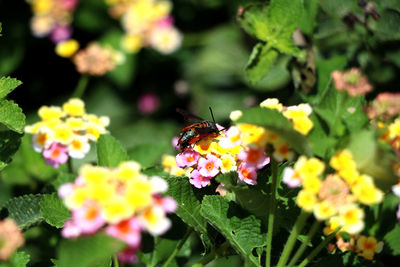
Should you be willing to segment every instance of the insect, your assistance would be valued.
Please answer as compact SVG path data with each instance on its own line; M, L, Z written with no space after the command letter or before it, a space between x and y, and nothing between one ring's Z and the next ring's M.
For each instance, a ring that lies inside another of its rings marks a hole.
M192 124L182 129L181 133L178 140L178 145L181 151L187 150L191 145L196 143L202 139L206 137L216 137L220 130L217 128L211 107L209 107L213 121L203 120L203 119L192 114L184 110L177 108L177 112L183 115L186 122L192 123Z

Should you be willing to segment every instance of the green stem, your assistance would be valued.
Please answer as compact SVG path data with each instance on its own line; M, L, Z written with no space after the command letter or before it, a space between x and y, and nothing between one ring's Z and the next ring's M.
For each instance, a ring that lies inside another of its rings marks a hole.
M76 87L72 95L72 97L77 98L82 98L83 95L87 87L87 86L89 79L89 75L87 74L82 74L80 78Z
M268 226L266 254L266 267L270 267L271 265L271 258L272 240L274 224L275 215L276 199L277 181L278 179L278 164L276 160L272 157L271 158L271 168L272 172L271 191L268 220Z
M329 133L329 137L333 137L334 135L338 134L338 130L337 127L342 117L343 112L344 110L343 109L346 104L348 98L348 93L346 92L337 92L336 107L335 113L334 116L334 120L332 126Z
M176 247L165 263L161 266L166 267L167 267L175 257L177 253L178 253L189 237L193 231L193 228L188 228L184 236L178 243Z
M67 161L68 171L70 174L73 174L73 171L72 160L70 156Z
M119 267L119 263L118 260L117 255L113 255L112 259L113 257L113 267Z
M340 228L339 226L338 228L320 243L300 264L298 267L303 267L305 266L329 243L332 238L336 236L337 232L341 229Z
M288 266L289 267L293 266L298 260L301 256L307 247L308 244L318 229L319 229L321 222L317 220L315 220L306 238L293 257L289 263Z
M302 210L294 225L286 243L283 251L278 262L277 267L281 267L286 266L287 261L293 248L298 236L303 228L307 218L309 217L310 213L308 213Z
M226 249L230 247L230 243L227 241L226 241L217 249L212 249L210 253L206 254L201 260L200 262L192 266L195 267L199 267L203 266L207 264L213 260L221 255L224 255L226 250Z

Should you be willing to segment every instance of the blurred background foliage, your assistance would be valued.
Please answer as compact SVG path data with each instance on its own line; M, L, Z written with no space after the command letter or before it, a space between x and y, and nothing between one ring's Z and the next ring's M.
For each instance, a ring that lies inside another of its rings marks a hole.
M183 118L174 110L178 107L186 109L206 119L211 120L208 107L212 107L216 121L227 128L229 113L233 110L254 106L267 97L278 97L283 104L288 105L300 102L301 94L312 94L329 79L331 71L338 68L360 67L374 86L374 91L366 97L371 101L378 93L386 91L396 92L400 81L400 0L377 0L374 10L380 17L367 16L359 0L316 0L304 1L308 19L301 25L302 39L298 44L302 54L297 58L281 53L265 77L255 84L250 83L245 74L245 68L252 50L257 40L242 29L236 19L239 8L255 1L201 0L174 0L172 13L176 27L184 34L182 48L170 55L163 55L151 49L144 49L134 55L127 55L125 63L103 77L90 77L83 99L88 112L111 117L111 123L108 129L123 145L131 156L140 162L142 153L151 153L151 159L141 163L146 167L159 163L162 153L175 154L171 139L178 134L183 126ZM51 40L32 36L29 25L32 14L29 5L24 1L0 0L0 20L2 24L2 36L0 40L0 76L13 76L24 83L9 95L22 109L27 116L27 125L37 121L37 111L41 105L60 105L71 97L80 79L80 75L70 61L56 55ZM29 137L25 136L20 149L2 173L0 184L0 206L12 195L44 190L41 185L56 175L52 167L45 165L41 156L29 147ZM122 31L119 22L107 16L107 6L102 0L81 0L74 16L74 37L81 42L82 47L94 39L116 46ZM153 114L142 114L138 108L138 100L144 93L154 93L160 97L160 107ZM95 161L94 145L87 158L72 162L75 169L85 162ZM34 239L39 237L38 231L47 231L50 236L55 236L54 230L33 228L26 233Z

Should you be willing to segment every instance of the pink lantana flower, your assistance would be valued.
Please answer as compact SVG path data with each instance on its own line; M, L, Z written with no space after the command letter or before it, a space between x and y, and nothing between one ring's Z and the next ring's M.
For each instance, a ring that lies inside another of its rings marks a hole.
M72 217L77 226L78 226L83 234L91 234L95 232L99 229L105 224L105 220L101 214L101 211L99 206L93 203L89 203L91 204L86 204L72 212Z
M399 219L400 221L400 204L398 207L398 210L396 214L397 219ZM400 222L399 220L399 224L400 226Z
M74 189L74 185L71 183L67 183L62 185L58 188L58 196L63 199L67 197L72 193Z
M67 40L71 37L72 33L72 29L69 25L63 26L65 25L56 25L53 29L50 35L51 40L55 43L58 43Z
M264 166L270 162L270 160L267 156L263 148L261 148L263 147L255 149L249 148L245 150L241 150L239 153L238 158L242 161L247 163L247 164L255 166L258 169L260 169Z
M117 256L119 261L123 262L124 263L133 263L137 262L138 258L137 255L137 251L138 251L140 247L138 246L128 246L121 252L119 252Z
M78 0L63 0L62 3L61 2L63 8L67 10L74 10L76 7L78 3Z
M140 245L141 239L141 227L140 223L136 218L132 218L132 219L125 220L118 223L119 224L109 225L106 229L106 233L111 236L116 238L122 240L128 244L133 247L137 247Z
M251 185L256 185L257 183L257 176L256 169L254 165L250 165L245 162L244 162L239 165L238 172L239 179L244 182Z
M149 114L153 113L158 110L158 109L160 105L160 100L159 96L153 93L148 93L141 95L138 100L138 107L139 111L143 114Z
M288 187L292 188L300 186L302 183L301 177L297 175L293 168L289 167L286 167L283 172L283 183L285 183Z
M226 130L225 132L225 136L222 137L219 142L219 145L224 148L228 149L241 144L240 133L239 129L237 127L233 126Z
M163 18L158 21L157 22L156 27L160 27L167 28L173 26L174 22L174 18L170 15L167 16Z
M198 170L193 170L190 175L191 177L192 178L188 181L197 188L200 188L205 187L210 184L211 177L203 177Z
M66 163L68 159L68 155L67 153L68 151L66 147L58 143L53 143L50 147L50 148L44 150L43 152L43 156L46 160L46 164L53 165L54 168L58 168L60 164L62 164Z
M198 159L199 160L200 155L198 152L189 149L181 153L177 154L176 159L177 166L181 168L190 167L197 164Z
M166 196L168 197L163 197L160 195L158 196L153 196L155 200L156 205L161 206L164 211L164 212L169 213L175 212L175 211L177 208L177 203L172 197Z
M205 177L212 177L216 176L219 172L219 169L221 165L221 160L217 157L211 154L209 154L208 153L207 158L200 158L198 164L198 170L200 174L201 175Z
M75 238L81 235L81 230L75 222L71 219L66 221L63 228L61 232L61 235L66 238Z

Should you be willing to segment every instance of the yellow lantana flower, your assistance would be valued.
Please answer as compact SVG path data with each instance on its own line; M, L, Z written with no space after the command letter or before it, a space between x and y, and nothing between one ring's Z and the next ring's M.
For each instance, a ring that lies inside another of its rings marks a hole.
M75 98L70 98L68 102L64 103L62 107L64 112L71 116L81 116L85 114L85 107L84 103L81 99Z

